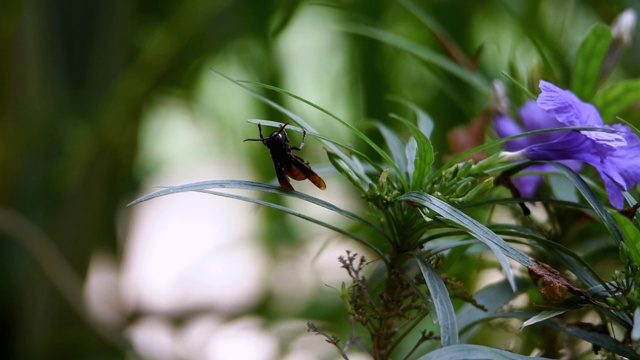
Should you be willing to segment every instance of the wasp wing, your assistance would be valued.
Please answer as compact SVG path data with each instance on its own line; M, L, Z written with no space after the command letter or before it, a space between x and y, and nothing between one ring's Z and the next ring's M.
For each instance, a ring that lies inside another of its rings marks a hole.
M323 179L313 171L309 165L300 157L291 153L290 160L284 165L284 173L289 177L295 180L301 181L302 180L308 179L317 187L323 190L326 189L326 185Z
M279 166L275 161L274 165L278 181L280 185L280 187L286 190L290 190L293 191L294 189L287 177L283 168Z

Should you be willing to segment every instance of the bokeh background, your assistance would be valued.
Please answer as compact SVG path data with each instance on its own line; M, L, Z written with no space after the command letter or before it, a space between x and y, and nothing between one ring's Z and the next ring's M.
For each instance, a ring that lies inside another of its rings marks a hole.
M639 2L619 0L414 1L432 18L431 28L409 11L405 2L370 0L313 1L280 0L88 1L7 0L0 3L0 310L0 357L7 359L117 359L121 358L190 359L338 359L334 350L320 338L306 332L306 320L312 320L343 337L350 331L337 289L348 278L335 259L346 250L364 251L324 229L255 206L201 194L180 194L127 208L127 203L159 186L213 179L274 180L268 152L260 143L243 143L242 139L258 137L258 129L246 119L288 120L215 71L236 79L256 81L284 88L316 103L368 131L365 119L388 120L394 105L385 98L389 93L418 103L435 120L434 146L442 157L451 151L445 134L454 127L471 121L488 104L490 96L395 48L347 31L354 23L376 26L449 56L432 29L439 29L464 55L460 61L490 79L505 79L503 72L523 81L542 69L539 48L546 53L560 84L566 83L576 49L590 28L598 22L611 23L620 12L631 7L640 12ZM355 211L365 211L356 191L331 171L320 143L309 138L302 154L326 180L329 188L323 192L306 183L294 183L295 188ZM359 147L338 124L300 103L271 92L263 94L293 110L321 132ZM638 30L613 77L638 77L640 53ZM320 210L287 204L330 222L342 221ZM638 120L637 109L628 109L627 120ZM301 140L294 132L292 142Z

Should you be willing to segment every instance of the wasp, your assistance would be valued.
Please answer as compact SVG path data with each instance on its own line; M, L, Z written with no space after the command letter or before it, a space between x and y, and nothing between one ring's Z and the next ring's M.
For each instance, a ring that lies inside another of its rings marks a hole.
M263 137L261 125L258 124L260 138L256 139L246 139L243 141L260 141L269 149L280 187L286 190L294 190L288 178L300 181L308 179L318 188L324 190L326 187L324 180L312 170L308 163L302 158L292 153L292 150L300 151L303 148L306 132L303 128L303 134L300 146L291 146L288 136L285 129L288 124L282 125L278 131L274 131L267 137Z

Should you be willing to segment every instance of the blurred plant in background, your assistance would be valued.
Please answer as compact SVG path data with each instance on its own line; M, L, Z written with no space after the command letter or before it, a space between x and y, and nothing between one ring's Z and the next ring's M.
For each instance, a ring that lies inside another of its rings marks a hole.
M472 1L437 2L427 5L404 0L397 2L368 1L332 2L195 1L128 4L99 3L68 5L16 2L2 16L3 80L1 144L0 231L3 240L3 348L8 358L107 358L151 356L138 347L130 330L150 309L123 305L115 321L98 320L83 301L82 288L92 257L98 251L117 254L123 264L127 250L124 211L136 188L159 166L147 151L154 145L168 149L191 145L172 132L159 139L150 135L150 114L182 108L194 118L214 119L198 125L216 146L214 157L258 169L265 182L274 176L264 148L245 149L240 142L257 131L241 119L271 127L288 121L290 134L303 131L324 144L329 161L308 154L314 140L304 149L314 168L328 183L322 198L257 181L211 180L170 187L140 198L135 203L175 192L196 191L263 205L262 219L241 219L260 236L255 241L274 262L286 263L285 250L300 250L311 237L309 226L289 223L289 214L321 226L350 241L335 266L346 270L344 283L326 284L338 289L293 308L277 307L278 293L267 290L244 312L276 325L290 319L310 321L307 328L336 346L335 356L354 358L367 353L374 358L526 358L530 355L552 358L637 358L640 316L637 285L640 250L637 211L637 142L640 49L632 2ZM527 124L528 112L521 110L522 130L511 115L534 100L562 129ZM207 306L167 315L176 327ZM278 335L277 358L290 354L291 337ZM544 149L553 156L531 156L531 149L551 140ZM332 213L326 218L299 204L315 205ZM500 152L500 145L511 151L523 150L524 158ZM536 175L534 188L523 189L523 181ZM582 106L590 108L588 121L580 117ZM594 167L553 161L580 160ZM509 124L489 128L501 118L509 118ZM186 356L170 351L159 357ZM229 322L239 314L221 314ZM588 158L577 151L593 149ZM228 89L245 90L251 97Z

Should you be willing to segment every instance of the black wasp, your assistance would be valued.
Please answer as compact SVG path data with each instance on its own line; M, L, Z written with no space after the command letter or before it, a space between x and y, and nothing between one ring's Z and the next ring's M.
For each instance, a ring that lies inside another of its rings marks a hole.
M294 190L288 178L300 181L308 179L317 187L323 190L327 187L324 180L312 170L308 163L300 157L292 153L292 150L301 150L304 145L304 140L307 132L303 129L303 134L300 146L291 146L285 128L288 124L282 125L279 130L272 133L267 137L263 137L261 125L258 125L260 135L260 139L246 139L243 141L260 141L269 149L275 169L278 181L281 187L286 190Z

